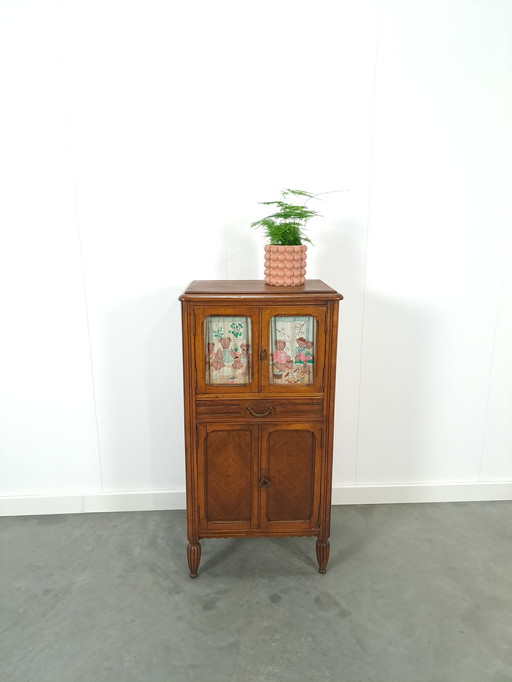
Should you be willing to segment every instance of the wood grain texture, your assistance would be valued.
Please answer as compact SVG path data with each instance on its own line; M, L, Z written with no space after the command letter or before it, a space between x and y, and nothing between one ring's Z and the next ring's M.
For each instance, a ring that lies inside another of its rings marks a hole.
M197 575L200 557L199 539L205 537L314 536L318 538L316 549L320 572L325 572L329 555L330 505L331 488L334 399L338 305L342 296L319 280L311 280L299 287L273 287L258 281L200 281L192 283L182 298L185 413L185 439L187 482L187 526L189 542L187 556L191 575ZM245 385L210 386L205 376L205 320L209 315L230 316L249 316L251 320L251 351L253 362L250 384ZM274 385L269 380L270 323L273 315L280 316L312 315L316 320L315 379L311 385Z
M320 398L304 399L295 398L243 399L239 400L222 397L216 399L196 401L196 417L198 421L224 421L228 420L259 422L308 420L309 421L321 421L324 417L324 400ZM255 416L254 413L266 416L261 417Z
M331 298L339 300L343 296L320 280L306 279L303 285L293 287L268 285L262 280L195 280L190 283L180 300L186 300L195 296L217 295L223 298L229 298L235 295L246 297L251 296L256 296L273 299L283 295L292 300L304 295L319 296L324 299Z
M282 392L289 392L291 387L295 387L298 395L306 395L310 393L324 393L326 333L326 324L330 306L326 303L319 305L292 305L288 303L279 306L270 305L261 310L261 339L262 349L266 349L270 355L274 349L271 343L271 319L275 316L281 317L285 316L296 317L311 316L316 322L316 340L314 354L315 358L313 383L305 385L301 384L292 385L288 384L274 384L268 367L262 367L260 387L263 393L269 392L278 395Z
M191 541L187 546L187 559L189 568L190 578L196 578L198 573L198 569L200 561L201 555L201 546L198 541L193 543Z
M231 396L238 394L258 393L260 384L260 364L257 360L255 345L254 341L260 337L260 318L261 314L259 306L250 306L242 302L235 306L229 301L220 301L215 304L191 306L192 333L194 349L194 366L196 391L198 395L217 394L225 394ZM223 318L236 317L246 317L249 321L250 331L249 335L250 353L250 376L247 382L241 385L227 384L218 384L210 383L205 367L207 356L207 347L208 341L207 330L208 326L207 321L209 317L219 317Z
M330 544L328 539L322 540L318 539L316 543L316 551L317 559L319 567L319 571L322 575L326 573L327 564L329 559L330 549Z
M207 501L206 515L209 522L250 522L251 515L252 473L251 460L252 456L251 445L251 434L249 430L239 428L226 424L223 430L219 430L208 433L205 446L206 501Z
M263 494L262 505L264 511L261 524L270 531L297 531L299 527L305 529L315 527L318 523L318 516L320 485L320 450L321 426L307 423L293 424L281 423L262 426L261 453L262 470L268 478L269 484Z
M314 470L314 457L315 453L314 434L308 430L280 430L269 433L268 442L268 474L270 483L267 495L267 506L266 513L268 521L307 520L311 518L313 512Z

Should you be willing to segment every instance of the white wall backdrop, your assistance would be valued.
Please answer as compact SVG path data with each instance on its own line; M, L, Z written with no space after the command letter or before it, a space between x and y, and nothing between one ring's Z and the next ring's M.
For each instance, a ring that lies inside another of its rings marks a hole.
M256 202L275 198L283 186L317 191L347 190L324 198L321 218L312 223L307 276L322 279L342 292L334 476L335 502L409 501L512 498L512 2L508 0L364 0L175 2L151 0L0 0L0 514L180 507L184 504L183 417L179 295L191 279L256 279L262 276L262 237L247 226L263 214Z

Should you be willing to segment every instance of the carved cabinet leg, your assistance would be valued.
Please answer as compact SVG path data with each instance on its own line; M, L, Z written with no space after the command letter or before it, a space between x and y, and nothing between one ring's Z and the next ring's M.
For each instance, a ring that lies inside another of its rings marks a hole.
M190 542L187 546L187 557L190 574L190 578L196 578L198 573L198 569L200 561L201 555L201 546L199 542Z
M316 546L316 551L317 559L319 567L319 571L321 574L325 574L327 565L329 558L330 548L330 544L328 539L323 540L321 539L317 539Z

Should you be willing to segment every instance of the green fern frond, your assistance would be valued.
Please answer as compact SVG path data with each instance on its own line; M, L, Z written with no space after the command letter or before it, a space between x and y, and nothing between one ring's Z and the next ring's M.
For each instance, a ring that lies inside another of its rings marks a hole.
M264 227L265 235L272 245L301 245L303 241L311 242L304 232L307 222L312 218L319 215L318 211L306 208L305 204L294 204L280 200L276 201L259 202L261 205L276 206L277 210L272 214L252 223L250 227ZM281 194L284 200L289 195L310 199L317 198L314 194L302 190L284 189Z

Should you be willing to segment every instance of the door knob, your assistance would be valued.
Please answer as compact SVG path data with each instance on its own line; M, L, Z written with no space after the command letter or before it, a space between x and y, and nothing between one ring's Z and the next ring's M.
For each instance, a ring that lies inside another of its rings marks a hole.
M261 478L259 482L259 487L261 488L265 488L269 487L270 483L271 482L267 479L269 478Z

